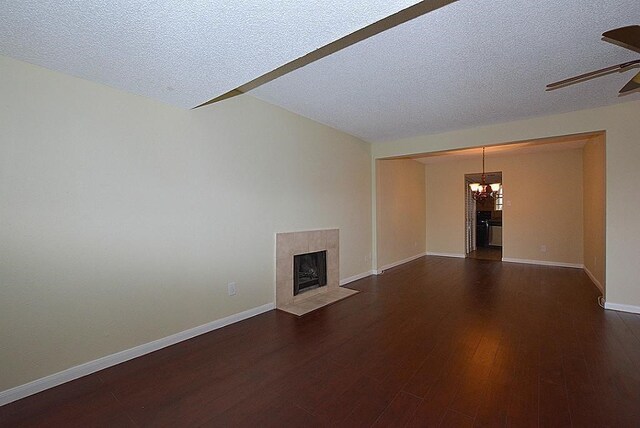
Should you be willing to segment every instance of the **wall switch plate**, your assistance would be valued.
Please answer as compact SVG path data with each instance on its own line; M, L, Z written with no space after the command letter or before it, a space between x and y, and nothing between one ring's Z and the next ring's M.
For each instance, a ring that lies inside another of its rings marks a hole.
M547 252L547 246L545 245L541 245L540 248L540 252L545 253Z
M237 286L235 282L232 282L228 284L228 295L231 296L235 296L237 293Z

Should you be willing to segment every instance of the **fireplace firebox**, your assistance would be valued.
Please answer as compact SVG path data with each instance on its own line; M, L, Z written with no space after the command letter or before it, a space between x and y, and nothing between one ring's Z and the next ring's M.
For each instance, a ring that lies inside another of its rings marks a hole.
M294 295L298 295L299 293L327 285L326 250L298 255L294 255L294 268L293 275Z

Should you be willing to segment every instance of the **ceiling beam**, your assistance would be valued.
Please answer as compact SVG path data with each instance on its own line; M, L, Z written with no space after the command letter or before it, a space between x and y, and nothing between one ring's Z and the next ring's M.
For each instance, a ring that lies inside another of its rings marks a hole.
M212 104L247 92L269 82L316 61L380 33L456 1L458 0L425 0L409 7L360 29L305 55L287 63L240 86L230 91L194 107L194 109Z

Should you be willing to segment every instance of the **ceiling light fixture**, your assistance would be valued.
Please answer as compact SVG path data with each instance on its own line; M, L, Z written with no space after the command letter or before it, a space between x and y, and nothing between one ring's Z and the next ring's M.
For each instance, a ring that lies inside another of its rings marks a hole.
M494 198L499 190L502 183L494 183L488 184L486 183L485 164L485 146L482 149L482 168L481 183L473 183L469 184L470 188L473 193L473 199L476 201L483 201L489 198Z

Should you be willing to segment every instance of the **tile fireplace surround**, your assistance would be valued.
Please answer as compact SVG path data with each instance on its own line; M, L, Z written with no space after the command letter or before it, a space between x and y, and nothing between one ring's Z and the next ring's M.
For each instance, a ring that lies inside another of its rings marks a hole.
M302 315L357 293L357 291L339 287L339 230L335 229L282 233L276 233L276 308L297 315ZM293 261L294 255L309 253L327 250L327 285L322 287L303 292L294 297L293 290Z

